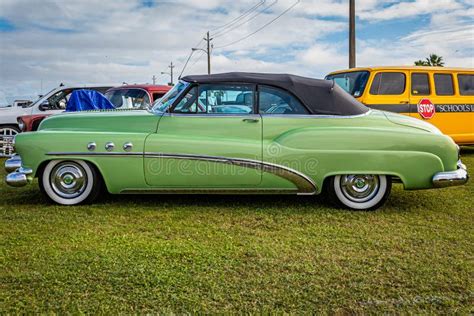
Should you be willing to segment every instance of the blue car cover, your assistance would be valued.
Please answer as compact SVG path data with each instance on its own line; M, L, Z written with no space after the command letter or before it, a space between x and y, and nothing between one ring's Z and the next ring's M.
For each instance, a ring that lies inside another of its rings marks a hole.
M82 89L73 91L67 103L66 108L66 112L71 112L92 110L111 109L116 109L113 105L104 95L99 92L92 90L88 90Z

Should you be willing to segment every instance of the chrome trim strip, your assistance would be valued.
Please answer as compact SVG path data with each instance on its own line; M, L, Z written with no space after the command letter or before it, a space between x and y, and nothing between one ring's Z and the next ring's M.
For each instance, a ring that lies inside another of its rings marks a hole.
M298 189L299 194L316 194L317 190L317 186L311 178L298 171L285 166L276 164L249 159L223 157L221 156L211 156L188 154L171 154L154 152L136 153L127 153L105 152L100 153L82 152L49 152L47 156L107 156L120 157L131 156L149 158L177 159L196 160L213 162L233 165L260 170L264 172L268 172L288 180L294 184Z
M143 157L143 153L131 152L50 152L45 155L50 156L130 156Z
M333 115L311 114L261 114L262 118L266 117L270 117L291 118L331 118L346 119L362 117L369 115L373 111L370 109L366 112L361 114L353 115Z
M283 189L261 188L224 188L220 189L208 188L157 188L153 189L125 189L119 192L122 194L298 194L298 191L294 189Z
M171 113L167 112L162 115L164 116L171 117L175 116L180 117L197 117L216 118L231 117L252 118L260 118L260 115L254 113L250 114L232 113L227 114L213 113Z
M145 152L145 157L150 158L184 159L189 160L193 160L208 161L234 165L260 170L277 175L288 180L296 185L300 193L311 194L315 194L317 190L316 184L308 177L302 173L293 169L280 165L248 159L232 158L217 156L208 156L188 154L171 154L159 153Z
M167 116L171 117L173 116L200 117L210 117L208 118L215 117L241 117L245 118L254 117L262 117L262 118L266 117L293 118L333 118L346 119L362 117L367 116L374 111L370 109L366 112L361 114L353 115L333 115L311 114L267 114L263 113L259 114L225 114L203 113L163 113L163 116Z

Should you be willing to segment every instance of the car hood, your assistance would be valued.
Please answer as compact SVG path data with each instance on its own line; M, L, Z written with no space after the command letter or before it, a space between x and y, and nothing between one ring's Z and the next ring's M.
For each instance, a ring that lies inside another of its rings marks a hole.
M422 130L435 134L442 134L442 133L438 128L431 124L422 120L414 118L404 115L388 112L383 111L384 114L387 119L391 122L395 124L403 126L410 127Z
M147 111L135 110L131 110L123 111L116 110L112 111L97 111L83 112L63 113L54 115L47 118L40 124L39 131L77 131L100 132L127 132L131 133L138 132L155 132L156 130L159 117Z

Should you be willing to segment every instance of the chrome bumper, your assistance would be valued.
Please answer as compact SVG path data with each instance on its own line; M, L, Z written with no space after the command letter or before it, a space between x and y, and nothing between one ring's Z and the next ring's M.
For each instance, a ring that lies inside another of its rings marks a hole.
M442 172L436 173L433 177L432 181L435 188L440 188L452 186L463 185L468 181L469 177L466 166L458 159L457 165L458 169L454 171Z
M32 181L32 175L33 171L31 169L22 167L22 161L19 155L16 154L5 162L5 169L8 174L5 179L5 181L9 186L16 187L21 187L26 185Z

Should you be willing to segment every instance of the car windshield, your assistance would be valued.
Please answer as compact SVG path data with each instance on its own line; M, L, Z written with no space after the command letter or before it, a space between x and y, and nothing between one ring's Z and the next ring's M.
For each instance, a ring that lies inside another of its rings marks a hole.
M346 91L355 97L360 97L363 93L365 89L368 79L369 75L369 71L355 71L353 72L340 73L326 76L326 80L332 80Z
M149 109L150 105L150 100L148 94L145 90L132 88L117 88L119 89L110 90L105 94L106 98L113 104L115 108L122 109Z
M165 112L174 102L184 89L185 90L189 85L189 83L181 81L179 83L170 90L160 99L154 102L152 110L154 112Z

